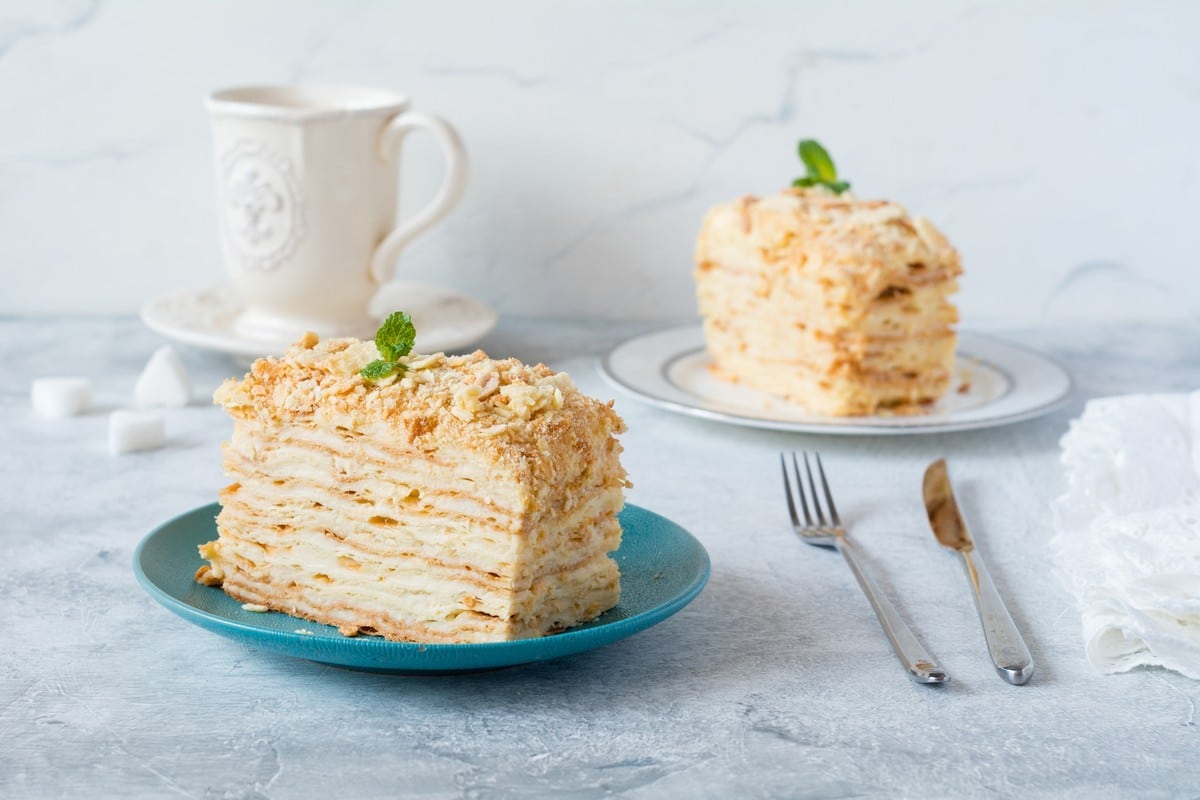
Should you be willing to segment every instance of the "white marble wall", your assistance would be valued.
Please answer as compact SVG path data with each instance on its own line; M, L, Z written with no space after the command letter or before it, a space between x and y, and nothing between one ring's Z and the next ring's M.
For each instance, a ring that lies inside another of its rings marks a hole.
M457 123L474 158L473 183L455 216L406 252L401 273L458 287L510 313L682 319L693 315L689 254L696 227L707 205L748 192L770 192L798 174L793 142L812 135L829 145L859 194L893 197L940 223L964 253L968 272L959 301L967 322L1183 317L1200 313L1200 188L1200 46L1200 4L1184 2L613 2L199 2L4 0L0 10L0 313L131 312L157 292L222 281L209 166L209 133L200 98L213 87L252 82L362 83L396 88ZM441 175L432 143L413 142L406 192L413 201L428 196Z

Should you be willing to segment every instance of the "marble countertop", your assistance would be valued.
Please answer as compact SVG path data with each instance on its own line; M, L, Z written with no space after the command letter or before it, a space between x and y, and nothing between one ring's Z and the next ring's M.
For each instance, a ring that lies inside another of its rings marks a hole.
M625 461L635 485L628 498L679 522L704 542L714 562L710 585L692 605L655 628L599 650L553 662L479 674L438 677L394 677L352 672L258 651L195 628L154 603L137 585L131 569L132 549L148 530L179 512L212 501L222 483L217 449L231 424L205 401L168 413L169 445L156 452L114 458L105 449L106 410L130 403L137 372L160 340L132 319L0 319L0 484L5 488L0 540L6 555L0 599L0 796L67 796L278 798L304 796L470 798L951 796L1192 797L1200 784L1199 684L1157 668L1115 676L1098 675L1084 659L1077 612L1050 572L1048 505L1062 489L1057 440L1090 395L1200 387L1200 324L1001 330L994 335L1041 349L1067 364L1079 386L1069 406L1045 418L992 431L901 438L806 436L736 428L668 414L617 394L617 407L628 423ZM775 461L778 451L806 448L823 452L839 501L878 578L912 626L955 677L945 688L918 687L905 679L852 575L834 554L799 544L787 523ZM918 494L923 467L936 456L947 456L978 541L1039 666L1030 685L1012 688L993 674L960 566L928 534ZM595 369L596 355L648 325L505 320L483 347L568 370L586 392L614 397ZM82 374L95 381L98 410L61 422L38 419L29 409L29 381L48 374ZM239 368L220 356L184 350L201 398Z

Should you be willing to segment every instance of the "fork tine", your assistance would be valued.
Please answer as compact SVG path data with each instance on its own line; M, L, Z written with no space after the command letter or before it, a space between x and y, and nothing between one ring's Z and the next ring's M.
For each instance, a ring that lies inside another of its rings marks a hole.
M780 453L781 466L785 488L785 492L789 513L794 527L800 527L800 522L795 505L786 466L786 461L783 453Z
M794 475L806 525L813 526L813 520L809 510L803 483L800 473L794 450L792 456Z
M811 492L814 507L818 522L822 527L827 524L819 499L819 495L816 488L814 478L809 459L808 452L804 451L804 456L805 470Z
M841 526L841 524L823 468L819 453L815 453L815 457L817 466L821 478L825 496L832 521L835 526Z

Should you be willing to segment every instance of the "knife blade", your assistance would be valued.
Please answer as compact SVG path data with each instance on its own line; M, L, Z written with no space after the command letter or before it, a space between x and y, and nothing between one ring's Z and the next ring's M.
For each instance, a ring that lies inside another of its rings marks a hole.
M945 460L940 458L927 468L923 482L923 496L929 521L935 537L940 544L962 555L991 658L999 675L1013 685L1022 685L1028 681L1033 671L1033 662L1028 648L1020 634L974 544L957 504L950 481Z

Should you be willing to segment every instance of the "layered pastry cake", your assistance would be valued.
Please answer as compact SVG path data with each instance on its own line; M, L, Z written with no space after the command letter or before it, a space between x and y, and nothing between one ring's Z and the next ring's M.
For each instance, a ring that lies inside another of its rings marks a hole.
M234 482L222 491L217 539L199 547L206 564L196 580L221 587L236 600L338 627L343 634L369 633L395 640L426 642L481 642L540 636L591 620L617 603L620 592L618 566L608 554L620 546L619 514L627 482L616 437L625 427L611 406L580 394L566 374L512 360L490 360L482 351L466 356L406 355L397 359L393 373L373 381L362 374L364 367L382 362L376 344L347 338L321 342L311 333L283 357L259 359L244 379L225 382L214 397L236 421L232 438L224 446L224 469Z
M788 190L768 198L747 197L712 209L704 220L695 251L695 276L707 347L716 373L722 378L777 395L818 414L863 415L889 410L901 412L919 411L944 394L950 385L954 360L956 310L948 298L957 288L956 278L961 274L960 256L939 231L923 217L912 217L898 204L880 200L862 200L817 186Z

